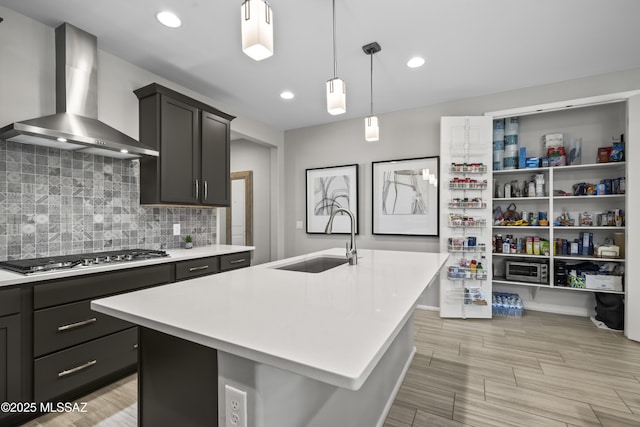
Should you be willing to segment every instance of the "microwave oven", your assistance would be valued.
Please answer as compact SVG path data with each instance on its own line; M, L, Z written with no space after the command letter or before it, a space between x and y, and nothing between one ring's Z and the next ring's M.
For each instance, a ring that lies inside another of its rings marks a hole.
M506 261L506 279L509 280L536 283L548 283L548 265L543 263L535 262L513 261Z

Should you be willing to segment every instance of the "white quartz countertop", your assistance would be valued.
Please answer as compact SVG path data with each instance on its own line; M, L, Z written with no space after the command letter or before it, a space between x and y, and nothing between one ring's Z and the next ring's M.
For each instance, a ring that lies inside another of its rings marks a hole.
M92 309L156 330L248 359L280 368L340 387L355 390L359 389L411 314L419 297L447 259L449 254L374 250L359 250L358 265L344 264L321 273L306 273L273 268L320 255L344 257L344 249L332 249L302 256L101 299L92 302Z
M68 269L64 269L26 275L9 271L0 268L0 287L12 285L79 276L88 274L111 271L172 262L215 256L254 250L255 246L245 246L216 244L199 247L195 247L191 249L169 249L165 251L170 255L168 257L156 258L144 260L123 262L111 264L103 264L92 266L79 266Z

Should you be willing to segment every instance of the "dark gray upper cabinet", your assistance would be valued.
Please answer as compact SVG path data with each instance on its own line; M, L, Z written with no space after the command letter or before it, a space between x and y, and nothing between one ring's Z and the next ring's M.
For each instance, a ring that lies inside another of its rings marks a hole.
M230 202L230 123L235 117L160 85L154 83L134 91L139 100L140 122L140 141L161 152L159 158L144 157L140 158L140 204L176 204L180 205L229 206Z

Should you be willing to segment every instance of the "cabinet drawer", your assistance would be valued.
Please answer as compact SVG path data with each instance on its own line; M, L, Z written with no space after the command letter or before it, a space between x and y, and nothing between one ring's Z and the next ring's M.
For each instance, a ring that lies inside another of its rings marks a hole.
M141 267L111 272L88 275L65 279L57 280L34 286L34 309L38 309L88 299L93 299L112 294L119 293L151 286L169 283L173 281L173 267L171 263L153 266Z
M20 288L11 288L13 289L0 290L0 316L18 313L21 311L20 302Z
M220 271L227 271L250 266L251 258L250 252L242 252L238 253L223 255L220 258Z
M36 402L51 401L56 397L84 386L91 382L129 367L134 367L137 362L137 328L132 328L34 360L34 397Z
M36 357L78 344L134 326L134 325L125 321L100 313L91 310L90 305L91 299L79 302L38 310L34 314L34 353Z
M176 280L182 280L207 275L218 273L220 270L218 257L207 257L192 260L177 262L176 265Z

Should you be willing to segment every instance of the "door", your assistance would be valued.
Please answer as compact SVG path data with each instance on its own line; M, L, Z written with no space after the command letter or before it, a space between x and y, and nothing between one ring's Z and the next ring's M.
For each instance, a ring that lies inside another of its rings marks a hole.
M199 154L197 150L199 145L198 123L199 119L198 109L184 103L177 101L166 96L162 96L161 109L161 144L160 153L161 171L160 196L162 202L173 203L194 204L198 203L198 194L200 186L198 164Z
M253 246L253 171L242 171L231 173L231 202L230 206L226 211L226 244Z
M491 233L489 228L492 221L492 117L441 117L440 163L443 167L440 173L440 223L443 230L440 234L440 251L450 253L444 270L440 273L440 317L479 318L492 318L492 308ZM481 183L487 182L483 185L455 185L459 182ZM474 219L471 221L452 221L452 217ZM482 228L472 224L485 224Z
M627 102L627 115L626 156L627 170L626 189L636 188L636 183L640 183L640 169L629 165L636 165L640 157L640 149L634 146L638 143L635 139L640 139L640 95L636 95L629 98ZM635 276L636 270L632 268L627 268L625 280L626 291L625 328L625 334L629 339L640 341L640 302L640 284ZM625 242L637 242L640 237L640 223L634 213L640 204L640 192L626 192L626 219L627 217ZM640 251L636 245L627 243L625 247L627 261L637 260L640 255Z
M213 206L229 206L230 202L230 182L229 178L230 170L230 151L229 140L230 136L229 123L215 115L206 111L202 111L201 156L201 167L202 183L201 198L202 204Z
M246 201L245 187L243 182L239 180L232 180L231 183L232 200L231 219L231 244L236 245L246 245L246 223L245 218L246 206L245 199Z

